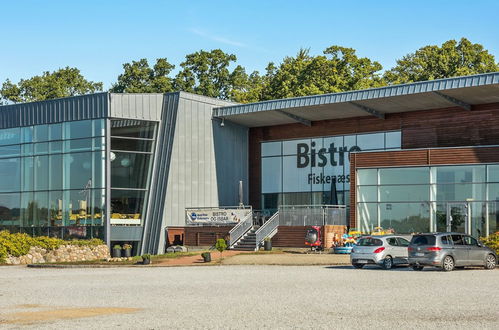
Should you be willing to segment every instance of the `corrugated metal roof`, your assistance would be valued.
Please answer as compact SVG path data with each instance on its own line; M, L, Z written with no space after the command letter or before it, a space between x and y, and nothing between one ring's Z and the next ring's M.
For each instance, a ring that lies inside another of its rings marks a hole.
M278 110L283 110L310 120L318 120L340 118L368 115L355 108L348 102L355 102L382 112L390 113L399 111L408 111L452 106L450 102L444 100L433 92L438 92L471 104L499 102L499 72L434 80L369 89L328 94L273 100L248 104L242 104L217 108L213 112L213 117L224 118L249 126L276 125L291 122L285 115L278 116L283 120L267 121L262 115L258 118L253 115L257 113ZM324 113L326 105L344 104L342 108L336 107ZM320 115L312 113L319 110L324 112ZM490 90L484 90L484 86L494 87ZM334 115L338 110L338 116Z

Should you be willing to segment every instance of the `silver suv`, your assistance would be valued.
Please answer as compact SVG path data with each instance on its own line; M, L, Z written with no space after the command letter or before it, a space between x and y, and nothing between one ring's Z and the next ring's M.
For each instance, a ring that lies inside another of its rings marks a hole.
M409 241L405 238L397 235L387 235L385 236L378 235L374 236L365 236L360 238L352 250L350 256L352 265L356 268L361 268L368 264L374 264L382 266L385 269L391 269L394 265L403 264L408 264L408 255L407 246L409 245Z
M494 269L497 264L497 256L495 252L482 244L474 238L466 234L449 232L450 233L436 233L420 234L414 235L408 248L409 258L409 263L414 270L420 271L426 266L438 267L445 271L452 271L455 267L462 268L469 266L480 266L489 269Z

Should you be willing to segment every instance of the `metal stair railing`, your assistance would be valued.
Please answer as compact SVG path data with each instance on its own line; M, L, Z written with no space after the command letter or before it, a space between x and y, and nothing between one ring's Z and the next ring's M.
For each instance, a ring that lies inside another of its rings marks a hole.
M235 226L229 231L230 239L229 248L232 248L241 237L242 237L252 228L253 224L253 213L249 212L247 216L244 218Z
M256 246L255 248L257 251L260 245L266 237L271 237L277 232L277 228L279 225L279 211L278 211L272 215L255 233L256 237Z

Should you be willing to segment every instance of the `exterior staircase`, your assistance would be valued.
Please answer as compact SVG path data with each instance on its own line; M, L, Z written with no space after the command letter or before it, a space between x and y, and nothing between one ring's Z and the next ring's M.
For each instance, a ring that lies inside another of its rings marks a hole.
M233 250L248 251L254 251L256 246L256 231L258 230L259 226L253 226L250 230L246 232L244 236L236 242L232 248Z

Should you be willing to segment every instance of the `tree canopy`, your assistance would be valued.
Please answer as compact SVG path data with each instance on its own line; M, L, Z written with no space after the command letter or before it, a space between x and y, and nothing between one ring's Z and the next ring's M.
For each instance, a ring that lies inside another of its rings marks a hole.
M413 82L468 75L499 71L499 64L496 63L493 55L488 52L481 44L474 43L463 37L458 43L455 39L444 42L441 46L431 45L420 48L415 52L407 55L397 61L397 65L385 73L384 77L387 83L394 84Z
M146 58L141 60L123 64L124 72L118 76L118 81L114 84L110 90L111 92L122 93L165 93L174 91L173 79L169 76L171 72L175 67L174 65L170 64L166 58L160 58L156 60L155 65L151 68Z
M21 102L27 102L36 101L73 96L91 93L98 91L102 91L104 85L100 82L95 82L86 80L77 68L66 67L53 72L45 72L41 75L26 79L21 79L17 84L13 83L8 79L4 82L0 90L0 94L3 99L14 103Z

